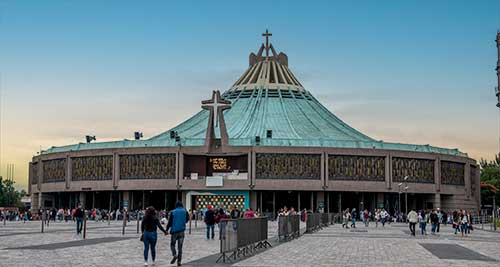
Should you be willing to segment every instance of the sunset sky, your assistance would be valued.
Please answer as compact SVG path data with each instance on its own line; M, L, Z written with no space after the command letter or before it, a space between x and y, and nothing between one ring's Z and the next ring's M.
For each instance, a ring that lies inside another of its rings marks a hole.
M475 159L492 158L499 150L499 114L493 89L497 81L495 70L497 58L495 36L500 26L500 1L306 1L103 1L4 1L0 5L1 174L5 176L7 164L15 164L15 179L21 189L27 186L29 161L40 149L82 142L86 134L96 135L98 141L133 138L133 131L142 131L147 138L171 128L200 109L200 101L209 98L213 89L227 90L248 67L248 53L257 51L263 40L260 34L268 28L273 34L271 40L274 47L288 55L290 67L307 90L344 121L369 136L383 141L423 144L459 149Z

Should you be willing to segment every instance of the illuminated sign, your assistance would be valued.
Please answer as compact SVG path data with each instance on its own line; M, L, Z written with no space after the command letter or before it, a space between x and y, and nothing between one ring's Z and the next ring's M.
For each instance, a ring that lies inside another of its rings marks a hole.
M213 171L228 171L232 168L228 165L227 159L226 158L216 157L215 158L211 158L210 157L209 162Z

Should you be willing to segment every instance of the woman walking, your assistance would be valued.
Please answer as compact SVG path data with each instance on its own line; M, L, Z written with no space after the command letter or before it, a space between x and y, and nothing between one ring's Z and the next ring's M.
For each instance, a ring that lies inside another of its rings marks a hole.
M158 218L157 218L155 209L152 207L148 207L142 221L141 227L142 231L142 236L141 238L144 243L144 266L148 266L148 257L149 251L151 248L152 265L155 266L156 253L157 231L158 227L166 236L168 232L163 228Z

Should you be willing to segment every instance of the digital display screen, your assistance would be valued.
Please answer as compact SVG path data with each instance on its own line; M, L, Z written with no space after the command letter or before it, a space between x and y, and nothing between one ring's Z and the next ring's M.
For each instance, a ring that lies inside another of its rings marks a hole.
M219 157L211 157L213 158L209 158L209 162L211 170L214 172L222 172L231 171L231 167L228 163L228 162L227 158Z

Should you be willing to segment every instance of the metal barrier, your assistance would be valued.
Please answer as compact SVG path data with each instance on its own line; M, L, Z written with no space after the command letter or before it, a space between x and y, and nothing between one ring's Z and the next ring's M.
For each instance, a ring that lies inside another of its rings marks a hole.
M220 231L220 256L217 260L216 263L222 260L224 262L234 260L238 257L250 255L254 253L258 249L271 247L271 244L267 241L268 235L268 219L264 217L260 218L230 219L224 219L219 223Z
M311 233L320 229L322 229L321 220L321 214L319 213L307 213L306 216L306 233Z
M342 218L341 214L337 213L307 213L306 216L306 233L311 233L318 230L324 228L322 227L327 227L336 223L341 223Z
M300 215L289 215L285 216L281 214L278 218L278 239L280 242L284 241L288 241L292 239L296 238L300 236Z

